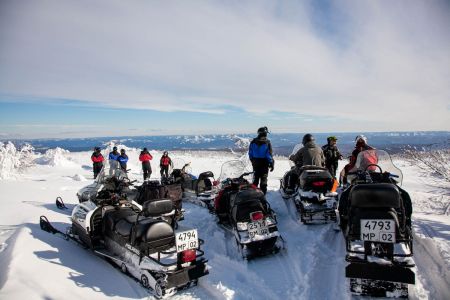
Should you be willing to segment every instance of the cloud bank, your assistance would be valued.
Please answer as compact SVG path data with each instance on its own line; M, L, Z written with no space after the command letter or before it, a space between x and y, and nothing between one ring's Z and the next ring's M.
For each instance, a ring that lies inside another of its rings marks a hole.
M0 96L17 99L45 99L49 100L72 99L109 107L227 114L232 107L254 114L262 114L278 111L318 117L332 117L346 120L362 130L450 130L450 34L450 5L448 1L344 1L302 1L298 3L291 1L94 1L4 1L0 1ZM313 127L320 130L322 125L316 123ZM334 130L349 130L344 126Z

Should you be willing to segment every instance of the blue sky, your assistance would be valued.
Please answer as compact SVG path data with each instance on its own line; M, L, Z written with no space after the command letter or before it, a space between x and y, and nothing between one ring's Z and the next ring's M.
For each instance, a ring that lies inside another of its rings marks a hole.
M12 138L55 137L81 137L115 135L139 135L252 132L259 126L267 125L275 132L289 132L450 130L450 3L444 0L422 1L212 1L77 1L38 1L28 2L5 0L0 2L0 137Z

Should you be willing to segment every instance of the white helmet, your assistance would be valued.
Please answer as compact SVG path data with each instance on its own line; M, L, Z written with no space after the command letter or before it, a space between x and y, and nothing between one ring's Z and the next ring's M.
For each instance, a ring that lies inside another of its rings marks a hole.
M356 143L360 140L364 141L365 144L367 144L367 137L363 135L358 135L357 137L356 135L355 142Z

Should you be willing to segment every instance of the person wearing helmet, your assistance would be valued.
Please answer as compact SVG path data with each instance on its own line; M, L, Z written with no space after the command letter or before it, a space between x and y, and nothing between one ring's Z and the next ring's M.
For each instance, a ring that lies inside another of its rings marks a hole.
M338 139L334 136L329 136L327 139L327 144L323 146L322 147L323 152L325 157L325 165L328 170L333 177L336 178L336 171L338 167L338 162L343 159L343 157L340 152L336 144Z
M169 177L168 171L169 173L169 166L173 167L173 164L171 159L168 155L168 151L164 151L163 155L160 160L160 173L162 179L164 177L167 178Z
M127 167L128 157L125 151L125 149L121 149L120 152L120 156L118 157L118 161L120 165L120 169L126 173L127 171Z
M267 191L267 184L269 168L271 172L274 170L274 161L272 153L272 148L271 143L267 136L269 132L267 127L260 127L257 132L258 136L252 140L250 144L248 153L250 161L251 161L254 173L254 177L253 184L260 187L265 195Z
M91 156L91 160L93 163L93 168L94 178L95 180L103 167L103 163L104 159L103 155L101 154L101 150L99 147L95 147L94 150L94 151Z
M302 140L303 147L294 154L289 157L289 160L293 161L298 168L307 165L311 165L321 167L325 167L325 158L323 152L321 148L315 144L315 137L311 134L305 134Z
M111 177L115 172L115 171L119 166L118 158L120 155L121 154L117 151L117 147L115 145L112 152L110 152L108 158L110 167L109 174Z
M144 181L150 178L152 171L150 161L153 157L152 156L149 152L147 148L143 148L139 156L139 160L141 161L142 165L143 175Z
M368 140L366 136L362 135L358 135L355 139L355 147L349 159L349 163L345 166L341 173L341 181L343 184L347 183L347 175L349 171L355 168L355 166L357 159L359 153L366 150L371 150L375 149L367 144Z

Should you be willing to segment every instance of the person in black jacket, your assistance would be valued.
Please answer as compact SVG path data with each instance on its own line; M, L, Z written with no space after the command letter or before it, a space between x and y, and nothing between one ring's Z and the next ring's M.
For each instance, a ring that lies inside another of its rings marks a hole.
M254 179L253 184L257 186L260 185L260 189L261 189L265 195L267 191L267 184L269 168L271 172L274 170L274 160L272 154L272 147L270 142L267 138L268 131L267 127L262 127L257 130L258 136L251 141L249 148L249 158L252 164L254 173Z
M338 166L338 162L343 159L343 157L340 152L336 145L337 141L337 139L335 136L331 136L327 138L327 144L323 146L322 147L323 152L325 157L325 165L326 167L334 178L336 178L336 173Z

